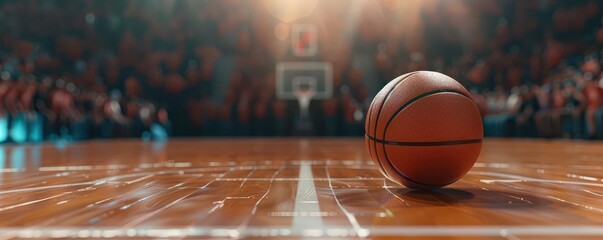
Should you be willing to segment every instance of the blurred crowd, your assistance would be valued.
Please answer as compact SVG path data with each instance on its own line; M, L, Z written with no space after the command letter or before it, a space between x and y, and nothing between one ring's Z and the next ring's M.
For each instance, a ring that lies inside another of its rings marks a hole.
M594 73L588 70L580 70L569 67L551 76L551 82L540 85L532 85L528 84L513 88L509 91L505 91L501 86L492 91L480 93L476 91L471 92L483 115L485 136L508 137L538 137L551 138L558 137L580 139L603 139L603 80L599 77L595 77ZM586 64L595 63L595 60L589 60ZM596 63L598 73L598 63Z
M354 136L363 134L364 114L373 95L390 80L404 73L417 70L432 70L442 72L456 79L469 89L482 112L486 136L532 137L603 138L603 97L600 67L603 59L602 3L594 0L569 1L469 0L432 1L406 0L346 1L342 0L320 1L310 15L288 22L267 12L266 1L140 0L91 0L79 1L57 0L0 0L0 142L34 142L46 140L133 137L149 139L164 139L170 136L293 136L299 111L297 102L280 100L275 97L275 64L280 61L299 61L290 51L289 26L296 23L310 23L318 26L319 53L313 57L304 57L301 61L325 61L333 64L334 98L311 102L310 107L315 136Z

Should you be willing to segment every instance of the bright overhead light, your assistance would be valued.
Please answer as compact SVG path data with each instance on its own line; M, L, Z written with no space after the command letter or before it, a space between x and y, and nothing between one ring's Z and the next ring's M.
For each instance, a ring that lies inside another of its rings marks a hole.
M318 3L318 0L264 0L263 3L266 8L271 15L279 20L283 22L290 22L310 15L316 7Z

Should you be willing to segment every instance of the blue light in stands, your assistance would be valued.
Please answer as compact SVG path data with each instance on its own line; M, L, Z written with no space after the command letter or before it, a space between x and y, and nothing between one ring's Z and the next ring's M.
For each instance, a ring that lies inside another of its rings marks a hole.
M12 120L12 122L10 132L10 137L14 142L18 143L22 143L26 141L27 139L27 131L26 120L24 114L17 114Z
M0 119L0 143L2 143L6 141L8 137L8 120L6 116L1 116ZM1 154L0 156L2 156Z
M152 135L153 139L159 141L164 141L168 139L168 135L167 132L161 125L157 124L153 124L150 128Z
M33 113L32 116L33 119L31 121L29 131L28 133L29 141L34 142L39 142L43 141L43 125L44 123L41 116L40 117L38 113Z

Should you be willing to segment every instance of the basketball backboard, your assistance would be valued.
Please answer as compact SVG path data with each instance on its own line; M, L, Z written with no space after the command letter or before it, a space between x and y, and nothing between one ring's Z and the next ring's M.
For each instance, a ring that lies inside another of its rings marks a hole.
M293 100L298 99L297 93L301 91L312 91L312 99L326 99L332 97L332 67L330 63L324 62L279 62L276 67L276 94L277 98L287 100Z

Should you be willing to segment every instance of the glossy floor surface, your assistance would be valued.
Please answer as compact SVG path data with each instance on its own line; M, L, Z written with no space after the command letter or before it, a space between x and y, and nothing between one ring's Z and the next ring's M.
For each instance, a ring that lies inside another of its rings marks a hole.
M443 189L431 191L416 191L399 186L383 177L369 158L362 139L207 139L203 140L173 140L168 142L112 141L18 146L0 145L0 238L61 237L172 238L197 237L238 238L251 237L303 238L308 237L426 238L551 239L603 239L603 143L596 142L502 140L486 139L480 158L471 171L459 181Z

